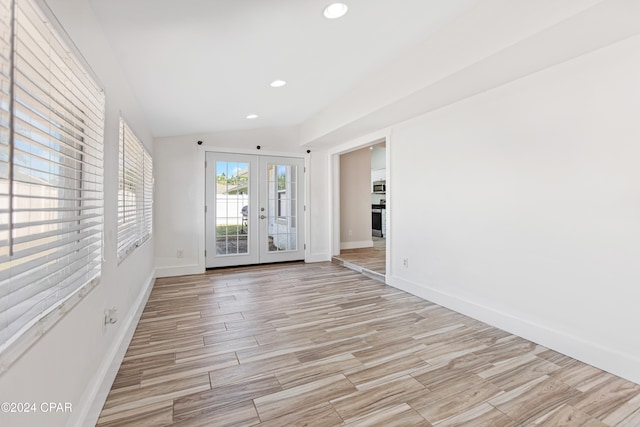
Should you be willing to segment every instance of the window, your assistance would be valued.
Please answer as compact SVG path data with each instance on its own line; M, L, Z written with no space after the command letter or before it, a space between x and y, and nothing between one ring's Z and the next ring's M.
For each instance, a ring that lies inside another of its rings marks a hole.
M0 0L0 147L0 354L10 348L25 348L82 296L82 291L86 291L97 283L101 270L103 205L103 162L104 94L54 27L57 23L39 9L33 0ZM30 340L13 346L22 335ZM65 304L65 310L56 309Z
M277 204L276 205L276 212L279 220L285 220L291 213L289 212L291 203L291 201L288 196L288 191L290 188L291 182L290 184L292 170L291 166L285 165L274 165L276 174L277 182L275 187Z
M151 156L147 153L142 144L121 117L120 123L119 158L119 184L118 207L118 257L121 261L134 249L139 246L150 237L152 230L153 173Z
M277 195L277 214L278 218L283 219L281 218L286 218L287 214L286 213L286 190L278 190Z

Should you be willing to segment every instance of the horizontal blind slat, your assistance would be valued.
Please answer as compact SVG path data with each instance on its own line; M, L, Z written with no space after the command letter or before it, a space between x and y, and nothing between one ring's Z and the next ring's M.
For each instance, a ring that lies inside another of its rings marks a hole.
M21 287L19 292L13 293L0 298L0 303L4 303L3 307L9 307L5 310L0 310L0 316L5 316L11 326L16 330L21 324L15 324L18 319L22 317L27 317L23 320L29 321L34 316L45 309L40 307L39 312L33 313L24 313L25 307L32 307L37 305L41 305L48 308L77 288L99 274L100 261L96 259L83 265L83 261L75 261L68 266L73 269L73 275L65 276L63 272L59 271L53 274L43 277L38 281L26 286ZM51 302L45 303L46 300Z
M43 273L43 269L57 271L57 269L63 269L68 271L67 265L71 262L81 259L87 258L87 255L100 247L95 245L101 243L101 238L97 237L92 237L64 247L53 250L48 253L44 253L39 257L35 257L5 271L0 271L0 288L2 288L1 282L5 280L10 279L14 287L18 288L42 277L39 273L47 275L46 271ZM63 263L55 262L64 257L68 257L67 262Z
M18 1L17 33L18 39L28 39L32 43L28 46L33 50L37 50L40 46L47 46L51 49L43 53L43 57L50 59L58 67L70 68L68 74L78 85L76 93L84 99L86 108L92 106L99 107L102 103L100 99L92 95L96 92L100 92L99 88L82 68L61 39L57 35L55 31L48 25L47 20L30 1Z
M38 101L29 99L31 96L25 96L16 100L14 112L17 119L21 121L17 122L19 131L21 123L27 123L37 130L42 134L50 139L59 141L69 147L74 148L81 146L95 149L98 152L100 148L97 141L98 135L93 135L71 127L66 121L64 116L61 116L50 110L46 104L42 104ZM19 90L16 93L21 94Z
M93 184L84 188L80 189L68 186L58 185L51 185L43 184L33 177L26 175L16 175L14 179L14 188L15 186L14 194L20 197L32 195L34 190L38 189L47 198L51 198L54 191L76 191L80 190L84 193L90 194L95 193L102 194L102 182L84 182L84 184Z
M101 226L101 222L88 222L86 221L79 224L73 225L68 226L63 228L61 227L53 230L37 233L31 233L25 236L19 237L14 237L13 242L16 245L47 238L55 236L63 235L71 233L79 232L88 228L97 227Z
M83 233L72 236L67 236L61 239L53 240L43 244L29 247L23 250L19 250L14 253L14 257L26 258L31 256L37 254L49 251L50 254L54 253L52 249L59 250L64 256L68 254L67 250L73 251L82 247L87 242L95 242L100 240L94 236L99 235L99 230L88 230Z
M22 136L24 141L39 149L50 153L65 160L69 160L73 161L77 160L79 155L86 156L88 159L83 159L84 163L100 166L98 162L102 154L102 150L99 150L93 147L84 147L83 151L80 151L77 146L84 141L73 140L70 135L62 133L55 134L48 133L48 128L43 130L30 121L30 117L24 117L16 116L15 120L16 134Z

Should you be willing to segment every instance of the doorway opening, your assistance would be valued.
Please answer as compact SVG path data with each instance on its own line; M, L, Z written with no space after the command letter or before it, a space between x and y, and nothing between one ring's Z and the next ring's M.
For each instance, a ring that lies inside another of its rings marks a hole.
M388 232L387 227L387 188L386 139L374 144L338 155L335 167L339 173L334 188L339 194L339 211L334 213L336 222L340 223L338 233L334 232L339 244L334 245L334 253L333 260L348 267L368 274L383 281L386 275L387 243Z

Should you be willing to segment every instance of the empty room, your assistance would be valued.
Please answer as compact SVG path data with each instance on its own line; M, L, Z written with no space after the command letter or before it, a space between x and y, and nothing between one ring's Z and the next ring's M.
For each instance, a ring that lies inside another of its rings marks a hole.
M640 2L633 0L346 0L339 2L312 0L0 0L0 426L102 426L629 426L640 426L640 167Z

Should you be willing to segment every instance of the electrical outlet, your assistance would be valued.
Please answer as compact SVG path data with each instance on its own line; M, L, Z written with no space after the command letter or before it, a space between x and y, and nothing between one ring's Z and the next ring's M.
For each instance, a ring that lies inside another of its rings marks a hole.
M352 236L353 235L353 231L351 230L352 229L348 230L348 236Z
M112 307L112 308L105 309L104 316L104 323L105 325L114 324L117 322L118 316L118 311L116 307Z
M177 249L177 258L183 258L184 255L183 250L184 249Z
M408 258L404 258L403 261L403 266L406 268L410 267L409 266L409 260Z

